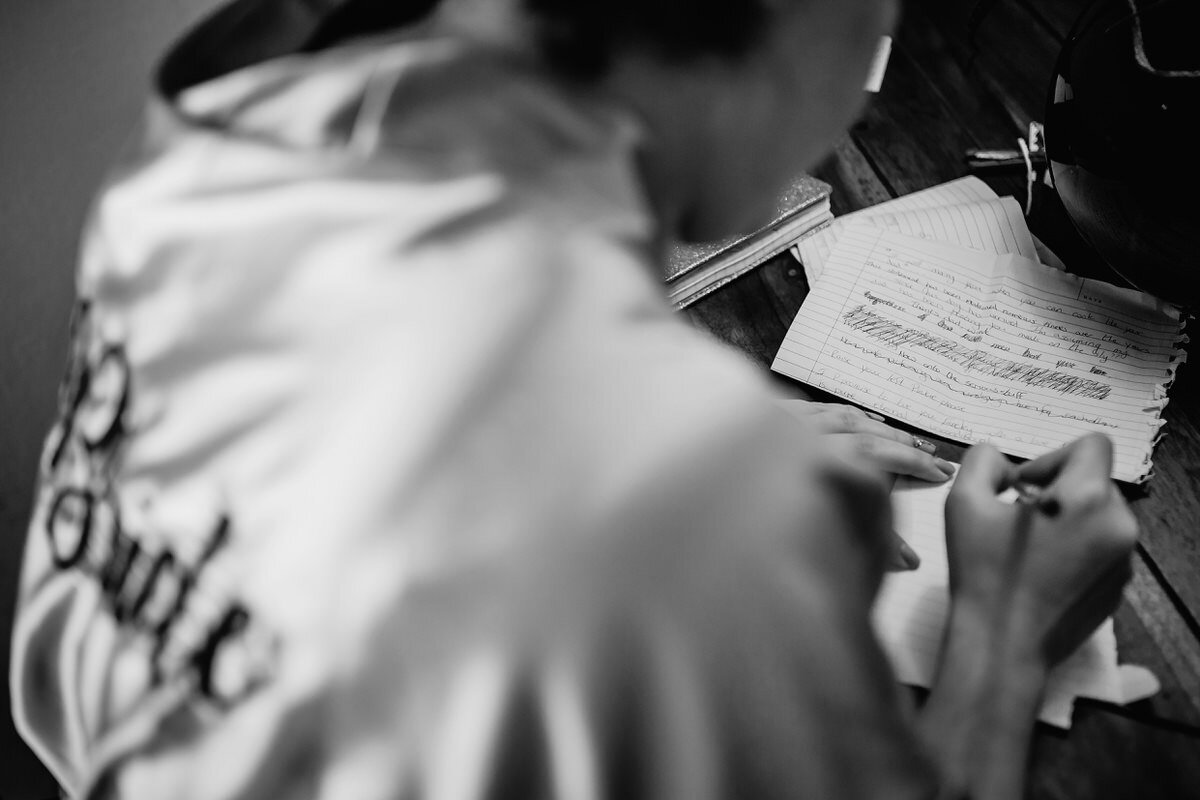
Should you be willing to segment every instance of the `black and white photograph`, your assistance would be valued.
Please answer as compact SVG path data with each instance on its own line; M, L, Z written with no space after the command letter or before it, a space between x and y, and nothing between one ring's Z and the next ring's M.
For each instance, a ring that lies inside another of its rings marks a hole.
M0 675L0 800L1200 800L1200 385L1188 360L1200 296L1200 1L1177 0L4 0L0 8Z

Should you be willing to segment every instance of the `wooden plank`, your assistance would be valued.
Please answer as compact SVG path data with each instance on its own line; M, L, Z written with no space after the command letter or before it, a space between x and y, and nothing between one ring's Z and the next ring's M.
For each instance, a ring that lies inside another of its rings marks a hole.
M925 77L932 91L941 96L950 112L963 128L970 132L977 146L992 148L1013 148L1015 137L1025 134L1026 124L1011 119L1002 98L1007 92L998 88L994 81L988 81L979 70L970 69L961 60L954 46L922 5L917 4L908 11L897 34L895 46L903 51Z
M769 365L808 290L800 264L785 251L761 266L687 308L684 313L695 324L710 332L719 339L737 348L764 367Z
M1024 128L1030 120L1042 120L1053 69L1060 47L1058 40L1030 15L1025 7L1012 2L996 2L971 35L971 13L976 4L959 0L914 0L906 8L906 13L939 32L951 47L954 57L966 72L978 72L979 78L1002 103L1017 127Z
M898 33L896 45L912 63L928 84L928 90L939 98L946 110L978 148L1015 149L1017 138L1027 134L1027 126L1013 120L993 84L983 79L978 71L966 69L956 58L951 44L923 13L919 6L906 16ZM1026 189L1023 170L985 171L978 174L999 194L1016 196L1023 201ZM908 98L889 94L886 99L903 104ZM966 169L964 154L959 154L964 173ZM921 132L925 137L937 135L937 131Z
M1160 681L1162 689L1157 695L1130 707L1130 711L1141 716L1184 723L1200 728L1200 642L1141 554L1134 559L1134 575L1125 593L1125 601L1115 617L1122 663L1139 664L1152 670Z
M1143 722L1111 711L1107 708L1084 701L1077 705L1073 727L1067 734L1040 727L1033 746L1032 779L1028 797L1032 800L1078 800L1082 798L1136 798L1140 800L1179 800L1196 797L1200 781L1200 735Z
M1047 31L1057 40L1065 40L1076 20L1087 6L1090 5L1090 0L1018 0L1028 13L1040 22Z
M1023 117L1019 125L1011 116L994 81L985 80L981 72L968 70L959 61L954 48L919 4L907 13L897 33L892 59L882 92L870 104L862 121L852 128L852 136L886 183L902 194L967 174L966 151L972 148L1016 148L1016 138L1025 132L1028 119ZM979 175L1000 194L1011 194L1024 201L1025 183L1023 172L991 173Z
M961 126L903 49L902 42L893 51L883 91L870 102L861 120L851 128L851 136L886 185L899 196L959 177L965 172L963 158L966 150L976 145L974 138Z
M832 186L831 206L834 215L839 216L892 199L892 195L876 173L866 157L848 134L838 142L829 156L812 171L815 176L824 180Z
M1143 547L1188 612L1193 623L1200 621L1200 380L1193 369L1186 365L1180 367L1163 416L1167 420L1166 435L1155 450L1155 476L1146 488L1144 495L1134 500L1133 507L1142 529L1141 539Z

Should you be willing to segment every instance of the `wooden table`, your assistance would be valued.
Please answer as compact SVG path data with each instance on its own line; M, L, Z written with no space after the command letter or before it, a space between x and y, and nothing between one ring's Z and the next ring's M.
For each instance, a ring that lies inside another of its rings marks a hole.
M1131 581L1115 620L1122 661L1152 668L1164 687L1155 697L1123 708L1086 700L1077 702L1074 728L1066 735L1040 725L1035 739L1031 798L1200 798L1200 385L1195 364L1180 367L1165 413L1167 435L1156 449L1154 479L1128 494L1142 529ZM834 214L845 213L967 174L963 152L972 147L1012 148L1030 120L1043 120L1052 66L1072 22L1087 4L1085 0L1001 0L990 6L971 35L971 15L977 4L963 0L909 0L899 29L884 85L863 116L814 173L832 185ZM787 253L687 309L688 317L768 367L808 290L801 266ZM1074 272L1118 282L1077 237L1053 191L1038 189L1029 222L1032 231L1052 248ZM1025 199L1024 175L981 175L996 191ZM957 461L962 447L943 440L938 453Z

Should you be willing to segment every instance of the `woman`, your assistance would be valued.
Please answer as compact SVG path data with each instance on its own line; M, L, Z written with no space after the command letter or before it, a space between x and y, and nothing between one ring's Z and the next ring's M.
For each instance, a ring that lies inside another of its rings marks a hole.
M748 228L765 212L782 178L812 162L852 117L869 52L894 15L881 0L713 0L697 3L452 0L416 3L240 0L193 33L165 61L141 146L98 200L79 271L79 312L59 421L48 440L23 577L12 680L18 726L73 796L202 798L785 797L1016 796L1044 672L1111 611L1120 595L1136 528L1108 479L1111 456L1105 439L1086 439L1018 470L987 447L968 453L947 511L955 598L939 683L917 723L905 714L868 622L888 530L885 474L904 472L944 481L950 471L899 433L859 413L807 405L786 414L747 364L674 317L663 300L656 258L663 233L706 239ZM1043 486L1044 505L1032 512L998 503L996 493L1019 479Z

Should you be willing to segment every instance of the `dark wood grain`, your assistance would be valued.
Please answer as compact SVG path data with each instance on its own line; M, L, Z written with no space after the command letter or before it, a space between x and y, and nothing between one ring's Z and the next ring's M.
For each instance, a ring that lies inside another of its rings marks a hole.
M1151 668L1163 686L1158 695L1124 708L1088 701L1078 703L1074 728L1067 734L1040 727L1035 738L1030 798L1200 798L1200 382L1186 364L1180 369L1164 414L1167 434L1155 451L1155 476L1146 487L1126 489L1143 531L1132 579L1115 620L1122 661ZM1041 121L1051 70L1065 34L1087 0L999 0L981 20L972 39L967 35L974 2L955 0L914 0L906 8L882 92L870 102L861 120L813 172L834 186L833 209L839 215L963 175L967 147L1009 147L1031 119ZM689 318L768 366L808 288L799 265L786 253L688 310ZM1051 188L1036 185L1029 227L1059 255L1074 273L1120 282L1078 236ZM1025 197L1023 174L993 174L984 177L997 192ZM961 445L939 440L939 454L956 459ZM807 387L798 387L818 400L837 400Z
M1140 556L1134 560L1134 575L1125 592L1125 601L1116 618L1121 661L1151 668L1162 683L1162 691L1142 704L1140 710L1155 718L1189 724L1200 730L1200 641L1194 629L1178 611L1177 605L1146 559Z
M1118 710L1088 701L1082 701L1077 705L1073 727L1068 734L1040 728L1034 742L1032 779L1028 796L1034 800L1102 800L1107 797L1128 800L1196 800L1200 786L1200 738L1178 728L1147 723Z
M989 87L989 93L1001 103L1018 129L1023 129L1029 121L1042 119L1051 81L1052 70L1061 46L1061 40L1050 33L1042 23L1029 14L1027 8L1012 0L1000 0L990 5L991 10L973 27L971 13L977 3L958 0L914 0L906 5L906 14L923 19L932 28L940 31L962 69L978 74L978 81ZM1066 0L1073 6L1080 5L1072 0Z
M1200 390L1200 382L1193 369L1186 365L1179 369L1178 377L1170 392L1170 401L1163 415L1167 422L1166 435L1155 450L1155 477L1147 486L1145 495L1134 502L1134 510L1141 524L1143 547L1187 611L1194 626L1200 618Z
M889 200L893 196L882 182L856 143L848 135L838 142L829 156L813 170L814 174L832 186L831 209L838 216Z
M1043 3L1036 0L1018 0L1021 6L1036 20L1044 26L1051 35L1060 40L1065 40L1079 15L1088 4L1087 0L1078 0L1074 2L1061 2Z
M895 194L906 194L959 177L964 173L964 153L978 143L956 122L953 115L908 55L902 38L894 49L887 73L885 91L871 102L861 120L851 128L852 137L885 183Z

